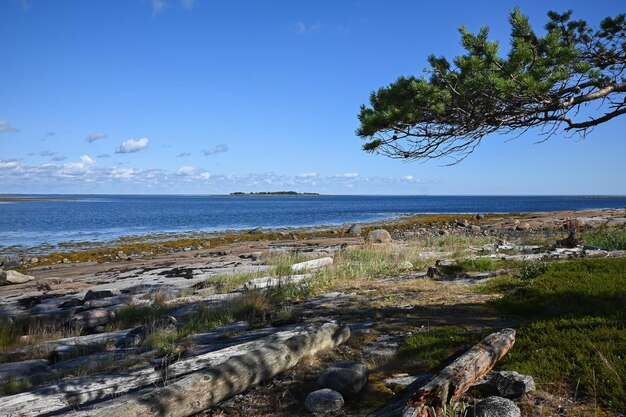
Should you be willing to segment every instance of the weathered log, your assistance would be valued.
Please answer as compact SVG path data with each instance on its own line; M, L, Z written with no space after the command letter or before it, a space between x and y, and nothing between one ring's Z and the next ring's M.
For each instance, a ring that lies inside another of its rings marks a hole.
M433 415L439 415L440 407L452 400L456 400L476 382L486 375L495 365L512 347L515 341L515 329L505 329L489 335L446 367L432 378L424 385L420 383L410 385L399 399L372 413L367 417L429 417Z
M280 277L276 278L270 276L252 279L245 284L244 289L267 289L280 286L280 285L293 284L304 281L306 279L312 276L309 274L303 274L301 275L293 275L285 277Z
M118 417L124 415L133 415L166 417L188 416L198 413L232 396L242 392L294 366L303 358L333 348L346 341L350 335L349 327L328 323L314 331L290 338L281 343L268 343L261 347L245 354L236 356L214 367L204 369L194 373L169 386L156 389L135 399L129 400L111 408L106 408L94 415L100 417Z
M118 397L130 391L138 388L163 384L204 368L218 365L237 355L242 355L266 345L274 346L292 337L308 334L307 330L301 327L290 331L276 332L264 339L251 341L208 352L197 356L181 359L164 369L155 370L154 366L140 366L125 371L121 370L113 373L99 374L66 380L58 384L36 388L30 392L4 397L0 403L0 416L8 415L23 417L60 414L69 410L76 409L85 403L96 402Z
M295 264L291 266L291 270L295 272L307 270L316 269L333 264L333 257L324 257L322 258L316 259L303 262Z

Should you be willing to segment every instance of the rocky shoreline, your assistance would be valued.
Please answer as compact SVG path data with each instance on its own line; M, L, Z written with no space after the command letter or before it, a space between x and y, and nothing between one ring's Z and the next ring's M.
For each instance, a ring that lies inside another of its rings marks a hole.
M589 211L496 215L437 215L413 216L379 224L353 225L349 227L292 231L248 230L221 240L182 241L133 253L121 248L108 248L81 261L83 253L69 253L23 258L13 264L5 262L0 275L0 320L9 333L0 352L0 375L5 383L0 415L74 414L93 415L100 409L115 409L155 389L182 382L234 355L307 334L312 335L328 323L350 328L351 336L298 366L279 367L276 376L231 392L204 413L234 415L247 407L249 415L306 415L321 401L342 405L344 415L366 415L383 404L365 399L362 395L389 399L393 389L410 385L419 376L378 369L380 363L393 363L405 339L429 326L454 324L469 330L516 326L520 319L494 316L483 308L485 302L497 296L474 292L475 285L506 274L519 262L582 258L626 257L626 251L609 251L583 245L559 249L554 241L566 235L565 225L574 218L580 231L626 225L624 210L593 210ZM330 392L319 393L322 399L313 404L308 396L316 388L331 389L327 384L315 384L313 376L351 360L363 386L377 394L348 394L345 402ZM487 270L459 270L455 265L465 260L501 265ZM293 393L279 404L266 400L286 390ZM366 383L362 383L363 365L369 369Z

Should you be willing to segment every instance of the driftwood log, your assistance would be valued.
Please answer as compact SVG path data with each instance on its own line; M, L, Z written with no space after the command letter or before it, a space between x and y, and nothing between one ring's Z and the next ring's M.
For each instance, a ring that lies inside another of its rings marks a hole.
M399 399L372 413L367 417L424 417L439 416L442 405L458 399L477 381L486 375L495 365L512 347L515 341L515 329L505 329L495 333L491 334L462 355L436 375L426 382L422 380L410 385Z
M196 372L167 387L158 388L149 393L95 413L96 417L116 417L133 415L167 417L189 416L200 412L232 396L245 391L266 380L293 367L303 358L335 347L348 340L350 333L349 327L326 323L316 330L290 338L281 343L267 344L246 354L233 357L219 365Z
M0 403L0 416L7 415L25 417L45 415L59 415L71 410L82 408L85 403L101 404L139 388L163 385L202 369L222 366L229 367L223 363L229 363L231 358L251 355L254 351L292 344L289 340L308 340L311 355L331 342L338 344L348 338L349 330L328 323L318 330L300 328L276 333L258 340L249 341L180 360L171 364L165 368L150 366L141 366L129 370L70 379L58 384L36 388L29 392L3 397ZM266 372L260 367L258 371L248 370L248 372Z

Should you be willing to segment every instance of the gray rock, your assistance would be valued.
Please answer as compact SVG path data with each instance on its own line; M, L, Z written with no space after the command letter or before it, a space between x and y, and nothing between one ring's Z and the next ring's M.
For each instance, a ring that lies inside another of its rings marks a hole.
M481 231L481 230L480 226L475 225L471 225L470 228L471 231L476 233L480 233Z
M366 241L369 243L391 243L392 241L391 234L390 236L389 232L383 229L378 229L376 230L370 231L367 236Z
M517 225L515 229L519 231L525 231L530 230L531 227L529 223L521 223Z
M476 219L479 220L483 220L485 218L484 214L480 214L480 213L476 215Z
M457 220L455 221L457 225L457 226L464 227L469 227L470 224L469 223L467 219L460 219L462 220Z
M120 294L120 290L89 290L85 295L83 301L87 301L96 299L100 299L114 296Z
M367 367L364 363L353 361L343 361L334 364L325 370L320 376L317 381L317 385L321 388L328 388L337 391L346 397L354 396L358 393L366 386L368 379L369 371Z
M534 380L531 376L523 375L513 371L500 371L498 372L494 372L490 379L492 384L496 388L498 395L507 398L518 398L528 393L532 392L536 389Z
M354 224L350 226L347 233L352 236L359 236L362 234L362 230L361 226L357 224Z
M491 396L477 403L468 414L468 416L477 417L521 417L521 411L513 401L505 398L495 396Z
M344 404L344 400L342 396L339 392L329 389L321 389L308 394L305 400L305 407L308 411L317 415L325 415L335 413L340 410Z
M0 285L17 284L25 283L31 281L35 279L33 276L22 274L18 272L13 270L7 271L0 271Z

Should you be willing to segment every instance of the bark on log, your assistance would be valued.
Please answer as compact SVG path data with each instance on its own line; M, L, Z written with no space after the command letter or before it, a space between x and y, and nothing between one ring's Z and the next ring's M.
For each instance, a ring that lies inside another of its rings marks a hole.
M246 354L233 357L220 365L197 372L167 387L158 388L151 392L111 408L102 410L94 415L98 417L116 417L130 415L169 417L189 416L200 412L219 402L244 391L293 367L303 358L337 346L349 338L350 332L348 327L327 323L317 330L306 334L295 336L281 343L268 344Z
M418 384L409 386L410 396L403 395L400 399L372 413L367 417L429 417L433 415L439 415L440 407L452 400L456 400L464 393L478 380L485 376L495 365L512 347L515 341L515 329L505 329L488 336L479 343L466 352L432 378L424 385ZM402 407L397 403L402 401Z
M13 417L27 417L45 415L59 415L72 409L76 409L86 403L99 402L120 396L131 390L150 386L159 385L202 369L218 365L237 355L246 355L250 352L267 345L276 346L291 338L304 336L311 333L301 327L290 331L278 332L263 339L250 341L205 353L194 357L181 359L165 369L155 370L153 366L141 366L126 371L75 378L53 385L36 388L30 392L3 397L0 403L0 416L9 415Z

